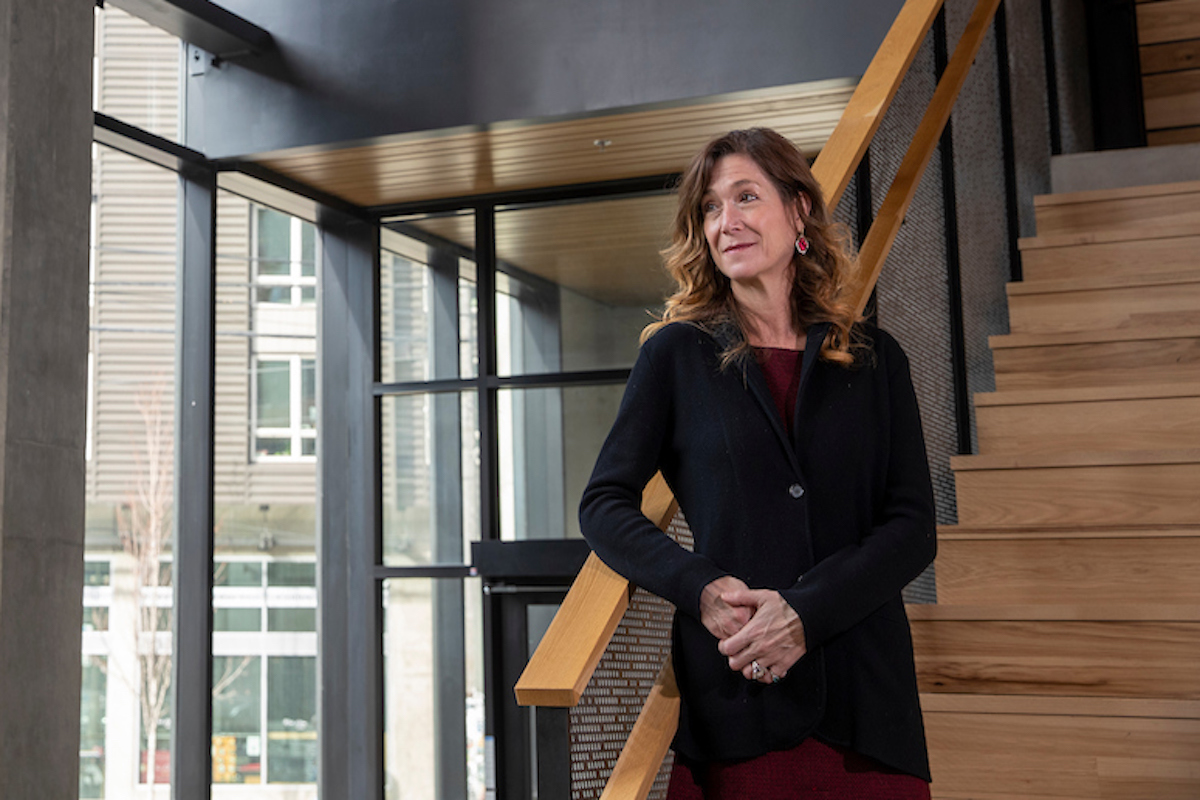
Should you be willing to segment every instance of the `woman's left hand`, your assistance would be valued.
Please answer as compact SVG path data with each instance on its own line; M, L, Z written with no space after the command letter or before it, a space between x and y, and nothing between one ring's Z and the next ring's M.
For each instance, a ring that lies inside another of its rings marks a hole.
M737 633L719 641L718 650L728 658L731 669L742 673L747 680L755 680L767 684L782 680L790 669L807 651L803 623L795 611L777 591L744 589L724 594L722 599L729 604L752 608L752 617ZM762 673L755 676L753 669L756 662Z

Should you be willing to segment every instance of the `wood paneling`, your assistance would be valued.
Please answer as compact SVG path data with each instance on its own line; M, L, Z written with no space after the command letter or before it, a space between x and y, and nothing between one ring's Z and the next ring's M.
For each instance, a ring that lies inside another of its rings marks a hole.
M1025 468L965 469L962 459L955 462L959 520L965 524L1026 525L1200 524L1200 458L1174 463L1136 463L1057 466L1030 466Z
M1137 22L1139 44L1145 45L1189 39L1200 38L1200 0L1163 0L1159 2L1147 3L1137 5Z
M1129 285L1129 281L1104 284L1081 285L1072 290L1044 291L1035 283L1009 284L1009 314L1010 328L1013 333L1050 333L1093 330L1104 328L1117 329L1146 324L1164 325L1194 316L1200 307L1200 275L1159 275L1146 279L1140 284Z
M1200 623L1123 621L991 620L942 620L931 622L916 620L912 624L919 688L924 692L1174 698L1200 699Z
M976 800L1029 800L1033 798L1066 798L1082 800L1158 800L1200 797L1200 777L1194 768L1200 747L1200 720L1105 716L1084 714L936 712L925 714L934 777L933 796L939 798L972 798Z
M1143 76L1143 89L1146 125L1148 130L1183 127L1200 125L1200 68L1183 71Z
M1019 241L1025 282L1079 278L1120 278L1146 274L1191 272L1200 275L1200 235L1189 228L1163 229L1139 232L1135 235L1125 231L1025 238Z
M1146 536L1136 536L1136 529L1117 531L1126 537L1070 538L1051 531L1042 538L1019 538L997 539L963 538L944 533L940 534L936 576L938 601L943 604L1110 603L1169 603L1200 604L1200 526L1187 535L1164 537L1155 536L1156 528L1145 529Z
M1043 236L1062 234L1128 230L1135 235L1148 228L1163 228L1179 226L1200 226L1200 180L1159 186L1083 192L1035 198L1035 210L1038 233Z
M976 420L980 452L989 454L1061 452L1067 450L1104 450L1185 447L1200 448L1200 384L1184 384L1189 395L1160 397L1156 396L1106 399L1102 396L1073 402L1052 401L1005 404L985 404L976 399ZM1052 390L1045 393L1077 394L1068 390ZM1147 387L1139 384L1128 388L1143 392ZM1013 392L1000 392L993 396L1001 398Z
M1200 39L1182 41L1139 47L1140 61L1143 75L1200 68Z
M991 338L997 388L1001 390L1062 388L1150 383L1195 382L1200 374L1200 327L1192 326L1122 332L1116 336L1085 335L1079 334L998 336Z
M1180 144L1200 142L1200 126L1154 131L1148 131L1148 144L1152 146Z
M852 80L837 80L757 91L695 103L632 112L528 124L495 125L483 130L458 130L392 137L338 149L302 149L262 155L255 160L276 171L361 206L375 206L426 199L658 174L681 170L690 158L709 138L732 129L761 125L776 128L811 155L822 149L856 87ZM595 142L610 142L601 148Z

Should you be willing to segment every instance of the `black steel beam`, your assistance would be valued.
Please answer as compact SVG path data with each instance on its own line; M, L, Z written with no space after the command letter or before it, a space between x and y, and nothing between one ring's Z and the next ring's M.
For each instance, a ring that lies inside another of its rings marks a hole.
M100 112L94 112L94 122L93 139L97 142L130 155L159 165L177 172L188 165L204 167L213 166L203 154L172 141L146 131Z
M375 396L388 396L465 391L480 387L488 389L521 388L552 388L556 387L623 383L628 380L630 368L505 376L482 376L475 378L446 379L427 381L413 381L375 384L374 390Z
M212 660L211 656L214 529L213 525L214 451L216 184L214 171L190 166L180 173L180 254L178 272L176 355L178 377L176 394L175 517L173 544L173 582L174 612L172 672L173 712L170 780L175 800L210 800L211 792L212 711L211 706Z
M383 800L382 599L374 568L380 559L378 482L376 477L377 403L372 393L376 334L375 307L376 279L379 268L379 231L376 226L330 211L319 220L322 256L318 285L318 552L319 621L318 626L318 701L321 726L318 790L321 797Z
M1055 44L1055 36L1053 6L1052 0L1041 0L1041 16L1044 60L1045 66L1051 155L1060 155L1062 151L1062 142L1057 70L1057 56Z
M963 310L961 263L957 214L957 199L953 134L953 120L948 120L939 143L947 271L948 309L958 454L970 454L972 450L969 392L966 358L965 324ZM948 63L948 46L944 7L935 20L935 60L939 81Z
M274 48L274 40L269 32L220 6L207 0L107 0L107 2L184 41L197 46L219 58L228 59L243 55L264 53Z
M320 190L279 173L256 162L232 159L215 162L221 172L239 172L289 192L311 200L329 209L360 220L370 220L374 218L362 208L347 202L341 198Z
M1010 279L1014 282L1023 280L1023 271L1019 248L1020 229L1018 188L1017 184L1014 126L1011 95L1010 66L1007 35L1006 2L1001 2L996 12L993 29L995 38L997 58L997 91L999 103L1002 153L1004 168L1006 219L1006 228L1009 256Z

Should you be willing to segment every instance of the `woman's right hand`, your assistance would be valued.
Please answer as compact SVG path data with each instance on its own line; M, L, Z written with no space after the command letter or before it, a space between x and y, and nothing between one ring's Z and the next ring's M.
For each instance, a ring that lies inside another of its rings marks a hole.
M724 640L737 633L745 626L752 616L754 608L744 605L731 605L725 601L724 596L732 592L748 591L748 586L737 577L726 575L711 582L703 589L700 601L701 622L717 640Z

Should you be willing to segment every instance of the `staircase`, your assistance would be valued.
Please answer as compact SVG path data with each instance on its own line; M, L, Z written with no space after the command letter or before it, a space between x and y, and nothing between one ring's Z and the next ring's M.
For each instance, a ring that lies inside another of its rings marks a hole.
M1011 334L992 338L997 392L976 396L979 455L955 458L959 525L942 529L937 567L938 606L909 606L934 776L933 797L1002 800L1021 798L1200 798L1200 182L1039 197L1035 204L1039 236L1021 242L1025 282L1008 286Z

